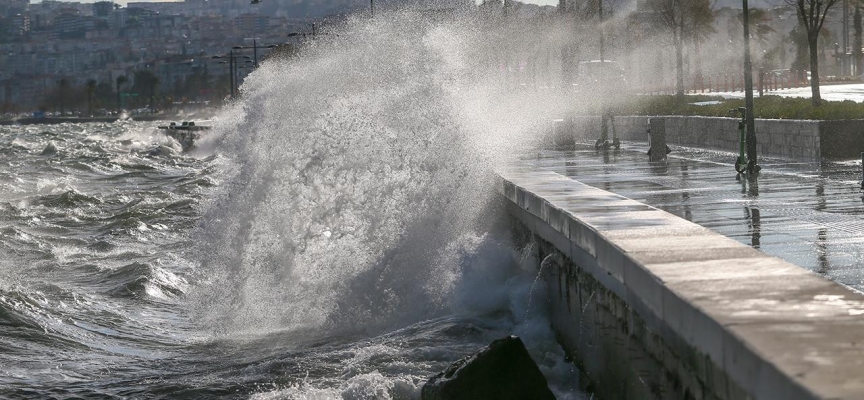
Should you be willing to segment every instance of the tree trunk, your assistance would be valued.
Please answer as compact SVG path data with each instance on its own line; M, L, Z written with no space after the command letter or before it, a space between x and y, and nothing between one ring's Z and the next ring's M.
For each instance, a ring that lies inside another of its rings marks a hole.
M854 31L855 31L853 45L853 54L855 65L855 75L862 75L862 62L862 40L862 19L860 2L855 5L855 10L853 19Z
M703 72L701 58L701 45L698 39L693 38L694 51L694 55L693 59L695 62L695 76L698 83L700 90L703 86Z
M683 41L680 32L674 39L674 44L676 56L676 94L679 98L683 98L685 94L684 89L684 82L683 59Z
M819 69L818 38L818 34L814 34L809 37L810 68L811 76L811 80L812 104L818 107L821 103L821 96L819 86Z

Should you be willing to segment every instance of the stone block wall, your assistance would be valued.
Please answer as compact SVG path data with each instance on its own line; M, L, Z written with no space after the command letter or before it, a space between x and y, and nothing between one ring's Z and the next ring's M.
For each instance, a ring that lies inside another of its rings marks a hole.
M840 120L836 121L822 121L820 127L820 141L819 146L824 157L834 159L857 159L864 150L864 120Z
M857 158L864 149L864 120L837 121L781 120L756 119L755 125L757 136L757 150L760 156L774 157L795 160L814 161L823 157L835 159ZM718 150L737 153L739 149L739 138L738 119L734 118L690 116L665 116L659 117L637 116L615 116L613 124L614 133L623 141L648 142L647 130L649 118L661 118L666 121L667 144ZM578 142L590 142L599 137L600 117L573 117L567 126L567 131Z
M624 197L589 186L553 172L522 167L500 172L500 192L521 243L534 243L538 273L547 282L550 318L561 344L583 373L584 389L606 399L682 399L686 400L779 399L864 399L864 384L859 377L864 351L864 296L815 274L665 212Z

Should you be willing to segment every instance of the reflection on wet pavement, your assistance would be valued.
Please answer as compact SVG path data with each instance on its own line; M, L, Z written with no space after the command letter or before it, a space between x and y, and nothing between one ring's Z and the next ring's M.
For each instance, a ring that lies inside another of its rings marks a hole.
M820 164L787 162L780 160L761 160L762 172L757 178L737 177L732 165L733 154L677 147L666 162L648 162L645 144L624 144L620 151L597 151L587 146L568 152L545 152L524 160L542 169L558 173L592 186L630 198L664 210L767 253L776 256L864 292L864 198L861 188L861 161L824 162Z

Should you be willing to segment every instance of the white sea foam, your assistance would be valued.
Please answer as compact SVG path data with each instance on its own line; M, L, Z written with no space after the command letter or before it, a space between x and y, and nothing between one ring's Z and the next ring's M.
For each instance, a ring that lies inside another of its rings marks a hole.
M519 77L500 69L503 54L496 44L504 39L519 54L537 46L529 30L496 29L475 16L435 22L425 15L404 10L373 19L353 18L307 45L296 58L267 60L244 81L241 97L214 120L214 130L198 143L197 156L219 153L220 186L214 199L208 204L195 241L201 245L198 284L189 294L202 324L231 340L253 340L275 332L312 329L324 335L376 335L444 315L477 320L492 335L522 334L545 371L566 380L573 377L552 334L539 299L529 303L528 294L541 296L545 288L534 284L536 273L520 266L521 254L512 248L498 222L494 168L537 140L537 135L569 106L566 97L549 91L520 89ZM343 383L295 385L261 394L259 398L410 398L422 382L412 372L370 371L359 350L356 367L348 368ZM371 347L367 351L385 355L389 348Z
M324 35L295 58L269 60L248 77L242 88L243 97L218 118L213 134L200 142L199 155L215 148L225 157L226 178L219 196L210 206L198 235L206 250L202 255L212 292L202 291L205 317L217 330L248 334L310 325L330 329L382 329L437 315L453 306L454 287L464 272L458 261L482 232L489 217L484 212L493 189L492 167L531 140L542 124L563 110L565 102L546 92L515 93L506 76L497 75L496 50L488 47L504 35L471 18L432 22L423 15L405 11L372 21L361 18L349 19L346 26ZM530 46L528 39L511 45Z

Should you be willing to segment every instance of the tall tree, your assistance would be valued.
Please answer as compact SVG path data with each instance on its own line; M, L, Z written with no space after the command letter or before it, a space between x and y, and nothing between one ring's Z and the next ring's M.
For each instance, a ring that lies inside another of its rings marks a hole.
M855 3L855 9L853 19L854 30L853 53L856 75L862 75L862 46L864 46L862 42L862 24L861 5L860 1Z
M771 18L766 10L759 8L750 8L749 13L749 22L751 37L754 37L763 45L767 43L770 36L777 32L771 25ZM743 21L743 10L742 15L739 19Z
M807 35L802 26L798 25L791 30L787 38L795 45L795 57L791 64L791 70L796 74L796 78L799 82L807 78L805 72L808 67L809 61L809 47Z
M686 33L693 45L694 56L695 60L695 71L696 79L701 83L703 77L702 68L701 43L716 32L714 25L715 15L708 0L694 0L690 6L692 13L692 21L689 25ZM694 4L696 3L704 3L702 4Z
M811 99L813 105L817 106L821 104L821 96L819 84L819 60L818 47L819 35L822 29L827 13L840 0L785 0L786 3L796 9L799 24L803 27L806 33L808 42L811 79Z
M646 3L661 25L665 27L671 35L676 58L676 96L684 97L684 64L683 49L685 40L696 32L710 28L712 19L705 16L712 15L711 6L709 0L648 0Z
M116 78L117 105L117 107L118 113L121 108L121 88L128 80L127 76L121 75Z

